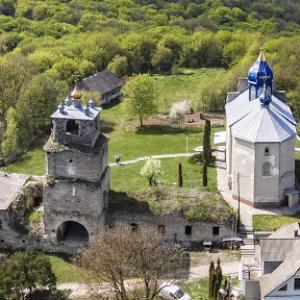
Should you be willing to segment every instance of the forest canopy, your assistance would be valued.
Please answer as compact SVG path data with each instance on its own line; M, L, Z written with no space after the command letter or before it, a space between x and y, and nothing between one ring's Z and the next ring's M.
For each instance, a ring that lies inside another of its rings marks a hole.
M50 115L59 101L63 99L76 78L83 78L109 67L120 76L146 73L153 74L176 74L178 68L223 68L227 70L221 79L217 78L204 88L199 97L198 109L214 110L222 108L227 90L235 89L238 76L245 76L249 67L258 54L260 47L264 48L268 60L274 69L277 88L286 90L298 120L300 116L300 84L300 64L299 60L300 38L300 4L295 0L266 0L262 1L242 0L177 0L172 1L152 0L74 0L70 1L46 0L0 0L0 135L1 153L6 156L28 146L27 143L41 131L50 126Z

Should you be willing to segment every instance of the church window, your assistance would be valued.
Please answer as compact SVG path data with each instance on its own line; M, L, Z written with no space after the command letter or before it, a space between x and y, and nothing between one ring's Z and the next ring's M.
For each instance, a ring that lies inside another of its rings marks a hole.
M69 163L72 163L74 161L71 159L69 159Z
M287 284L283 285L280 289L279 287L278 291L287 291Z
M300 278L295 278L294 281L294 288L295 290L299 290L300 288Z
M75 120L68 120L66 126L66 132L73 135L78 135L79 133L79 126L76 122Z
M213 236L219 236L219 227L218 226L214 226L212 229L213 233Z
M188 225L189 226L185 226L185 235L192 235L192 226Z
M263 176L271 176L271 163L269 162L265 162L263 165Z
M269 156L270 154L269 148L265 148L264 155L265 156Z

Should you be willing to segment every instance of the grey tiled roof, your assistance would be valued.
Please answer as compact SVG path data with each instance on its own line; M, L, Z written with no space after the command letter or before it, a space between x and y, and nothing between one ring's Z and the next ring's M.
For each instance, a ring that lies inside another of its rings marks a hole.
M29 177L24 175L18 174L7 174L0 172L0 210L6 210L11 204L15 199L18 194L19 193L26 182L28 178Z
M52 119L67 119L86 120L93 120L98 116L101 111L101 107L95 107L79 105L75 105L75 102L71 103L73 104L68 105L64 105L63 108L58 108L51 116Z
M111 91L121 87L123 83L121 79L111 72L111 71L107 69L103 71L94 75L88 77L82 80L78 83L78 87L82 90L92 91L96 91L100 93L100 95L104 95L110 92Z
M300 265L300 247L298 246L291 252L287 256L283 263L270 274L264 275L260 278L260 284L261 296L264 297L268 295L278 288L288 280L292 277L299 273Z
M233 136L252 143L261 142L281 142L292 137L296 137L296 122L289 106L274 95L272 96L272 100L268 106L263 106L258 98L249 102L249 90L247 89L232 101L226 104L226 111L227 123L232 129Z
M289 252L290 252L297 248L300 248L300 239L285 239L281 238L283 239L264 239L260 240L261 250L261 257L262 261L276 262L280 262L284 261Z

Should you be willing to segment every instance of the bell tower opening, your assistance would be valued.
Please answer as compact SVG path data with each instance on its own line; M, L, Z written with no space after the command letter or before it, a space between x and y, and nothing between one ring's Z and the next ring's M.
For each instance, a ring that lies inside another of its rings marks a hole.
M66 131L68 134L75 135L79 135L79 124L77 124L75 120L68 120L66 124Z

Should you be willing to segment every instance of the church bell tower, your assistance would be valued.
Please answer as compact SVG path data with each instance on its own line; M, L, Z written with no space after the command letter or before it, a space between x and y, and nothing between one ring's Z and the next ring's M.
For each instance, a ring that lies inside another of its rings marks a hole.
M77 86L74 90L51 116L53 127L52 133L44 148L46 152L47 170L46 169L47 183L44 189L44 201L45 205L44 220L47 237L50 244L57 250L73 252L78 247L86 244L94 238L98 232L104 228L104 214L108 196L109 188L108 141L106 137L100 133L100 117L101 108L96 106L95 100L91 99L86 106L81 103L81 92Z

